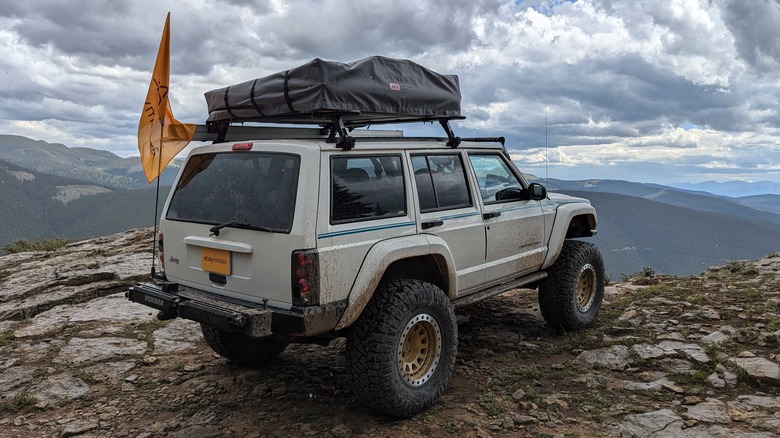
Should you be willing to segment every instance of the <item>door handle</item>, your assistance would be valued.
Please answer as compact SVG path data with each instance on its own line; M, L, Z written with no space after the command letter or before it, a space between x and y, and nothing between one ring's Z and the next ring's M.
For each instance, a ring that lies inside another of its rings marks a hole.
M443 220L433 220L435 221L422 222L421 227L423 230L443 225Z
M483 219L489 219L501 216L501 212L491 212L489 213L485 213L482 215Z

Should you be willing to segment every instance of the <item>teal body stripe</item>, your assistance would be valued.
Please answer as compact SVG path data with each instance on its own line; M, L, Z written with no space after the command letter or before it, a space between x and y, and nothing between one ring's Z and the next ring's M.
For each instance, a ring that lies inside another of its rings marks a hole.
M368 227L350 230L335 232L326 233L318 235L318 239L322 239L327 238L355 234L367 232L378 231L388 229L412 226L416 225L416 222L406 222L402 223L394 224L380 226Z

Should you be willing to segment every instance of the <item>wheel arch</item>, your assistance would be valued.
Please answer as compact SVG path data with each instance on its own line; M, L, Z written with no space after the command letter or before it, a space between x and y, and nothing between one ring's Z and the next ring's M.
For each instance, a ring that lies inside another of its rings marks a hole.
M457 280L454 268L454 263L449 248L443 240L435 236L427 235L414 236L377 242L368 252L349 294L347 307L334 330L341 330L352 324L360 315L380 283L384 280L392 278L409 278L429 282L442 289L451 300L457 296Z
M590 237L596 235L597 219L597 215L595 210L590 204L582 203L572 203L559 206L556 213L548 245L548 252L541 269L546 269L550 267L559 256L565 240L580 237Z

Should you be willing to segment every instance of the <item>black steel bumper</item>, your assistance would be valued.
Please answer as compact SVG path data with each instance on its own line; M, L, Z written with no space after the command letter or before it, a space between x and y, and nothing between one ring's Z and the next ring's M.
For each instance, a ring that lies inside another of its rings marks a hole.
M281 309L230 299L194 289L180 287L177 283L163 283L158 285L140 283L130 287L126 294L128 300L159 310L158 318L164 320L178 317L194 321L229 332L240 331L252 337L264 337L272 335L299 336L310 336L332 331L338 322L346 307L346 301L327 305L304 308Z

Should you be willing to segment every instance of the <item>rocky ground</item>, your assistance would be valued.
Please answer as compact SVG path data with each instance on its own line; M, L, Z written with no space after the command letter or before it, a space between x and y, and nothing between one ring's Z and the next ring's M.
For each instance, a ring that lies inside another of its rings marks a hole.
M780 432L780 253L755 262L737 262L688 278L656 276L649 270L608 288L606 302L595 327L580 333L561 334L547 328L540 317L534 291L515 291L458 310L460 341L456 371L445 394L431 410L412 419L400 420L379 416L355 402L346 389L343 338L325 347L302 345L289 347L271 367L239 368L212 353L203 342L197 325L182 320L158 322L150 309L127 301L122 292L128 285L147 276L151 262L149 229L71 244L55 252L22 253L0 257L0 437L181 437L254 436L407 437L490 436L575 437L607 436L646 437L776 437Z

